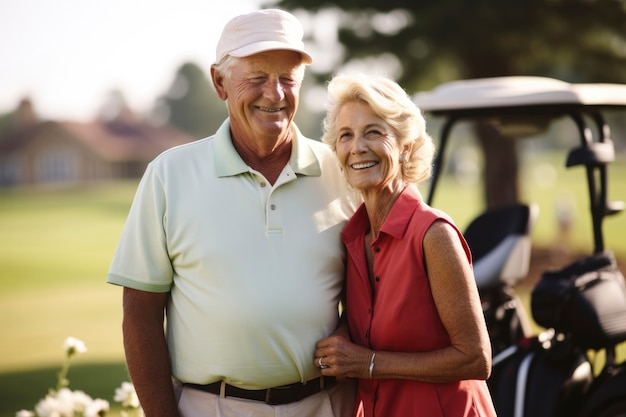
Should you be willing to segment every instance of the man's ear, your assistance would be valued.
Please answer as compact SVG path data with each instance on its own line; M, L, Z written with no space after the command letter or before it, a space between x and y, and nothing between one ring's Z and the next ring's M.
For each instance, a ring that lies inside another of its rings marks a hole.
M211 77L215 90L218 96L222 100L227 100L227 94L223 84L224 82L224 78L217 69L215 65L212 65L210 69Z

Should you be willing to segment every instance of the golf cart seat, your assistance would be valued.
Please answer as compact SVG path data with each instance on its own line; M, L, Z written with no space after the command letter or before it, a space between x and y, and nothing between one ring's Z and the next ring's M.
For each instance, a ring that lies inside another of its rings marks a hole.
M510 206L488 210L472 221L464 232L464 236L472 252L474 273L478 288L482 290L491 287L504 283L513 286L520 280L527 276L530 264L531 242L530 233L538 213L538 205L517 204Z

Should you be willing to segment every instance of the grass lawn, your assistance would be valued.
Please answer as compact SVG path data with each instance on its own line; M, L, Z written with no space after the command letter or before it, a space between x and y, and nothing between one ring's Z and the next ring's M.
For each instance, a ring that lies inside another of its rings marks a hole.
M571 249L591 253L593 249L592 225L589 207L589 199L584 167L575 167L568 169L564 168L563 155L559 154L534 155L521 162L519 188L521 201L539 205L539 215L532 233L534 243L540 246L549 247L557 243L559 232L556 209L560 206L567 209L572 219L569 244ZM465 229L469 222L484 210L482 185L469 181L458 183L447 177L437 186L433 205L449 213L461 229ZM622 256L626 256L626 211L604 219L603 225L605 248L610 249ZM626 201L626 154L622 154L610 167L608 193L608 200ZM426 196L426 186L421 189Z
M90 395L108 400L113 407L113 391L128 377L124 366L121 336L121 289L105 284L105 276L135 190L136 181L75 189L17 190L0 190L0 313L0 328L4 329L0 349L0 417L14 416L16 411L25 408L30 410L56 381L56 375L63 360L63 343L66 337L73 336L84 341L89 351L76 356L69 373L70 388L83 390ZM571 245L584 251L590 250L590 223L587 211L587 198L583 172L556 171L557 182L540 184L532 180L533 172L525 172L524 200L537 202L542 210L533 235L537 245L553 245L557 231L554 219L556 199L560 196L570 196L575 221ZM481 193L472 187L446 179L438 191L434 204L449 212L462 229L481 209ZM622 256L626 255L626 213L606 220L606 244ZM626 162L622 159L612 166L610 195L611 199L626 200Z
M121 317L121 289L105 284L106 273L136 186L135 182L82 189L62 190L7 190L0 192L0 228L3 238L0 242L0 326L3 330L3 339L0 345L0 417L13 416L20 408L32 409L37 401L45 395L48 389L56 384L56 376L64 359L63 344L66 337L72 336L85 341L88 351L75 357L69 372L70 388L82 390L93 397L107 399L113 407L113 391L124 381L128 379L124 364L120 329Z

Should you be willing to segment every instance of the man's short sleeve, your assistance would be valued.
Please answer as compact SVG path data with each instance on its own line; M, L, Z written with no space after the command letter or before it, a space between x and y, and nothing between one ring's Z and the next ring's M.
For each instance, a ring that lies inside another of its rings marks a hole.
M170 289L173 277L173 270L167 248L164 224L167 214L167 209L162 184L152 162L148 167L139 185L117 248L112 261L107 277L107 283L119 285L145 291L156 292L166 292Z

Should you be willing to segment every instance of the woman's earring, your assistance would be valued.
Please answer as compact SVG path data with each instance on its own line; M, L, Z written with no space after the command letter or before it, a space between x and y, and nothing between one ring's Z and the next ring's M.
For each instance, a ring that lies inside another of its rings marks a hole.
M403 154L401 154L399 158L399 162L402 163L408 162L407 161L407 159L405 155Z

